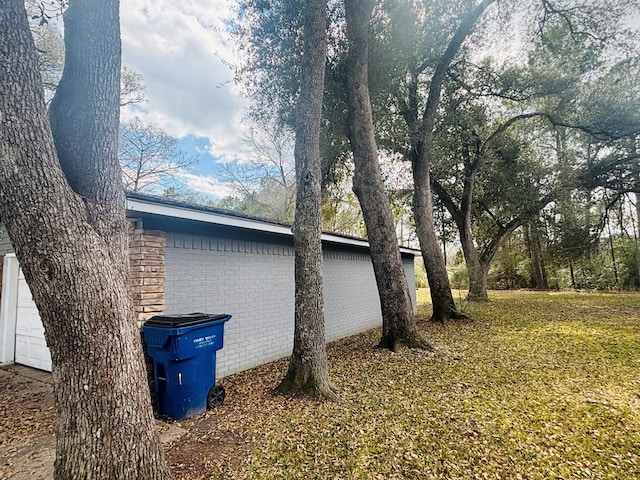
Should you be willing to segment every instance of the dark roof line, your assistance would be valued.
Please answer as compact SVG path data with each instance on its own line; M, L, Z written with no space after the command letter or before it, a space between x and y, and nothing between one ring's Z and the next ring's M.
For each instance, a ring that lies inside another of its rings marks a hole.
M290 224L279 222L261 217L246 214L230 210L193 203L185 201L177 200L159 196L130 191L126 191L126 198L131 199L146 201L161 205L171 206L175 207L186 208L191 210L222 215L269 224L290 228Z
M260 217L245 214L229 210L181 201L137 192L127 191L126 195L128 199L148 202L166 206L184 208L189 210L226 216L280 227L284 227L291 230L292 225L287 223L279 222ZM368 239L327 231L323 231L322 233L330 236L343 238L347 240L359 241L368 243ZM406 247L401 247L402 250L409 250L415 252L419 252L415 249Z

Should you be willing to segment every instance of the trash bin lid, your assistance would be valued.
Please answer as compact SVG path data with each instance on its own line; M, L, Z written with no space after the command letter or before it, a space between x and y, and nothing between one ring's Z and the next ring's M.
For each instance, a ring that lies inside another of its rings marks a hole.
M216 314L194 313L188 314L181 314L163 315L155 316L145 322L145 326L152 326L164 328L176 328L180 327L191 326L223 319L231 316L227 314Z

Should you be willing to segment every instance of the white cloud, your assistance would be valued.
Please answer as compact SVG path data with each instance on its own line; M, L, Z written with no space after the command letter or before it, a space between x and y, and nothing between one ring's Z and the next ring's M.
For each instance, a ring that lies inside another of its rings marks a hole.
M232 0L190 0L177 2L170 0L124 0L121 4L121 23L123 54L123 64L136 70L143 74L147 90L148 103L135 108L127 115L138 115L146 121L156 124L173 136L182 137L189 135L208 138L213 156L233 156L239 147L238 134L246 101L240 97L232 81L233 73L225 63L234 57L224 30L224 20L230 16L233 4Z
M221 182L220 180L212 176L205 176L192 174L184 171L182 171L176 175L188 188L196 192L219 199L228 196L232 196L236 194L236 191L230 183Z

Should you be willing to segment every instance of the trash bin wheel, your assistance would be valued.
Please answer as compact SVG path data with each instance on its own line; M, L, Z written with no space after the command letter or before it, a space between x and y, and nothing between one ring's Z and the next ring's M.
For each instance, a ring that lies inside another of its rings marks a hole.
M226 393L224 387L218 385L214 385L209 391L207 397L207 407L212 408L221 405L226 397Z

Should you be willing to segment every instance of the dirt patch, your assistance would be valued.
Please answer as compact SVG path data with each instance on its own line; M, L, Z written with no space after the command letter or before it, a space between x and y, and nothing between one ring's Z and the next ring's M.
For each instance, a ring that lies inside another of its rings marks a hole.
M0 374L0 438L0 478L14 480L49 480L53 478L53 466L55 459L55 409L51 374L19 365L1 366ZM180 440L187 432L176 422L168 422L157 421L157 428L164 445L181 445ZM188 438L187 445L192 440Z
M18 365L0 367L0 460L0 478L14 480L49 480L53 478L53 465L55 458L55 412L51 374ZM177 479L194 479L209 478L213 475L224 475L229 469L240 465L250 451L252 442L237 424L240 415L237 411L240 402L227 402L228 404L193 418L178 422L165 417L156 424L163 443L166 457Z
M163 444L166 459L177 480L192 480L235 477L262 447L269 432L262 431L257 425L261 418L286 416L291 405L299 403L296 398L280 397L273 394L273 390L286 371L288 359L283 359L223 379L218 383L225 387L227 394L224 404L193 418L177 421L165 417L158 420L157 425ZM0 478L14 480L51 480L53 476L53 464L55 457L55 418L51 374L16 365L0 367L0 416ZM356 356L369 354L374 340L370 338L365 341L366 346L351 342L345 346Z
M0 383L3 387L0 391L0 457L2 461L0 465L0 478L45 480L52 477L55 445L54 435L55 427L55 414L51 379L51 375L21 366L13 365L0 369Z
M251 455L263 443L262 432L256 431L254 419L269 412L257 409L257 405L265 405L273 398L274 376L278 377L286 365L283 360L227 377L220 382L228 392L224 404L196 417L180 421L166 420L171 424L177 424L188 433L178 440L165 445L165 454L177 480L187 480L215 478L229 478L249 459Z
M224 476L229 469L240 465L246 456L251 450L251 442L247 441L245 437L231 432L214 434L205 434L201 436L191 433L184 436L178 441L166 446L165 451L166 457L172 469L176 479L200 479Z

